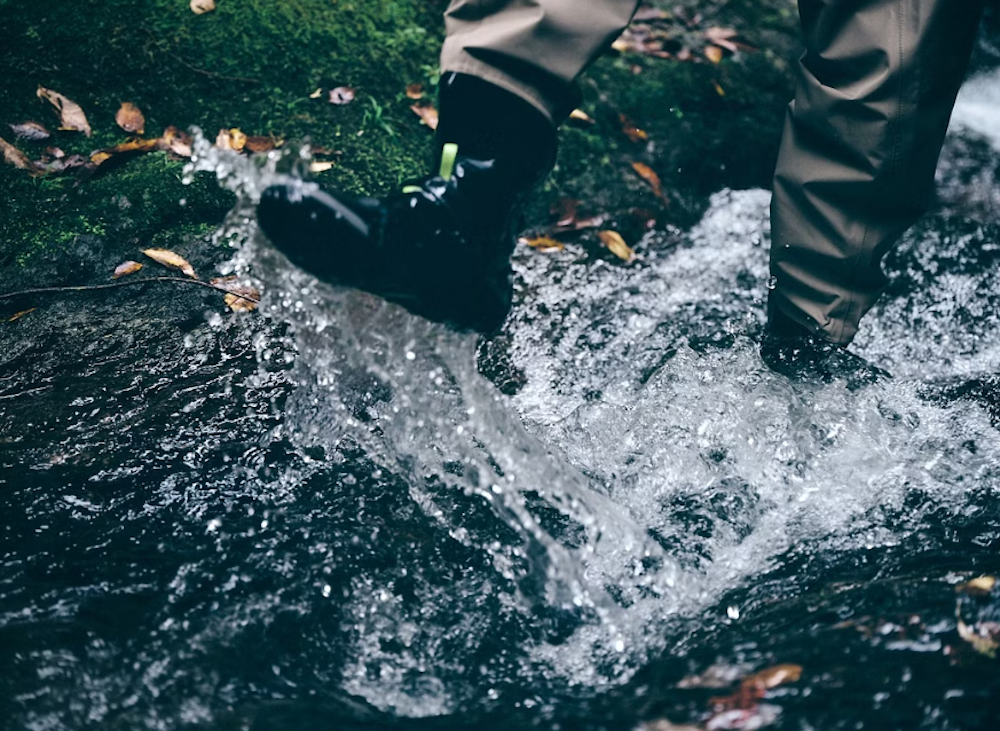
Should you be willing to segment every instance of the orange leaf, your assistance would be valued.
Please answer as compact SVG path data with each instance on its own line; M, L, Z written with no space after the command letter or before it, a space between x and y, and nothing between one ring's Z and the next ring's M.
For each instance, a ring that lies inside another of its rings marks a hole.
M245 142L245 149L255 153L261 153L273 150L280 142L269 136L247 136Z
M543 252L564 250L564 244L548 236L543 235L532 238L522 237L518 242Z
M420 117L421 121L432 130L436 130L438 125L438 111L434 106L429 104L423 105L413 104L410 108L416 115Z
M634 257L634 251L626 243L622 237L618 232L611 230L603 230L598 233L599 238L608 250L624 261L631 261Z
M39 86L37 92L37 96L47 100L59 110L60 116L61 129L67 130L82 131L88 138L93 134L82 107L59 93L49 89Z
M142 269L143 265L141 263L130 260L128 260L117 266L112 274L112 278L115 279L137 272Z
M627 115L620 113L619 118L622 130L632 142L640 142L648 140L648 134L643 130L637 127Z
M180 270L184 274L194 279L198 279L192 267L188 261L179 255L172 251L165 249L152 248L144 250L141 252L158 263L169 268Z
M25 154L9 143L0 138L0 149L3 153L3 157L5 162L12 165L17 168L27 170L35 170L35 166Z
M633 162L632 167L639 176L649 184L653 191L653 193L665 203L670 204L663 192L661 180L654 170L645 164L638 162Z
M141 135L144 133L145 119L140 109L134 104L130 102L124 102L116 114L116 124L127 132Z
M425 95L423 84L419 83L414 83L407 85L405 93L408 98L414 100L421 100Z

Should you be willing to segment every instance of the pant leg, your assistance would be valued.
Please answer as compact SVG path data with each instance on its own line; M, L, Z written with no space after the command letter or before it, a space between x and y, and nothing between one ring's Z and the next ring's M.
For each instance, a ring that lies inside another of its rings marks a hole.
M770 295L770 305L831 342L846 344L855 336L861 318L874 304L886 284L880 261L898 238L925 210L933 191L934 173L955 98L965 73L984 4L983 0L798 0L806 50L799 67L795 98L789 108L773 185L771 272L775 286Z
M453 0L445 14L447 37L442 50L441 72L459 72L479 77L517 94L531 103L557 124L578 104L579 95L573 83L577 76L603 52L628 25L638 6L640 0Z

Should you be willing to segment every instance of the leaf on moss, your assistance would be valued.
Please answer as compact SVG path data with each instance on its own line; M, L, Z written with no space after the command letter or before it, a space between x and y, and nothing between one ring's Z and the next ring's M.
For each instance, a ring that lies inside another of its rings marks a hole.
M171 250L155 248L142 250L143 254L149 257L158 263L166 267L179 270L184 274L194 279L198 279L190 263L181 256Z
M190 158L192 154L192 138L185 132L173 126L165 128L163 135L157 142L158 149L170 152L180 157Z
M322 88L317 88L315 91L310 94L309 93L309 98L312 99L317 99L321 97L322 95Z
M0 149L3 153L3 157L5 162L17 168L26 170L35 171L35 166L25 154L2 138L0 138Z
M239 128L231 128L229 129L220 129L216 139L215 145L217 148L233 150L237 152L242 152L246 144L247 136Z
M598 232L598 236L607 249L619 258L626 262L631 261L634 257L634 252L632 248L628 246L622 237L618 232L611 230L603 230Z
M190 5L190 9L196 14L202 14L214 11L216 8L216 4L215 0L191 0Z
M88 138L93 134L86 116L81 106L58 92L39 86L37 92L37 96L50 102L60 112L60 129L76 131L82 131Z
M572 111L569 116L570 121L583 125L594 125L596 121L585 112L581 109L577 108Z
M438 125L439 119L438 111L433 105L427 104L414 104L409 107L421 120L424 124L432 130L436 130Z
M144 133L145 121L144 115L136 105L130 102L123 102L116 115L115 119L118 126L127 132L141 135Z
M531 248L544 252L559 251L565 248L563 243L546 235L534 237L523 237L519 239L519 242Z
M648 140L648 133L637 127L631 119L623 113L619 113L619 120L623 133L633 142L642 142Z
M8 125L12 130L17 138L33 141L38 141L46 139L52 135L42 124L32 121L27 121L19 124L12 124Z
M34 166L38 174L42 175L55 174L59 174L86 167L96 168L89 158L78 154L67 156L64 155L51 160L42 160L34 162Z
M325 172L331 169L335 166L335 163L331 161L314 161L310 163L309 170L313 173L320 173Z
M268 152L274 149L281 144L281 141L269 136L262 136L256 135L254 136L247 136L244 147L251 152L256 153Z
M639 176L650 185L654 194L666 204L670 204L663 192L661 180L655 171L647 165L639 162L633 162L632 167Z
M95 151L90 156L90 160L94 165L99 166L114 158L121 160L124 156L130 156L147 152L159 149L159 139L134 139L121 144Z
M407 86L405 92L406 97L413 100L419 100L425 97L424 85L420 83L413 83L408 85Z
M724 53L722 48L713 44L708 44L704 50L704 54L709 61L716 64L720 63L723 59Z
M112 279L117 279L124 276L138 272L143 268L142 264L136 261L128 260L117 266L112 275Z
M329 103L337 105L344 105L353 101L356 96L356 91L353 87L347 86L340 86L331 90L329 94Z

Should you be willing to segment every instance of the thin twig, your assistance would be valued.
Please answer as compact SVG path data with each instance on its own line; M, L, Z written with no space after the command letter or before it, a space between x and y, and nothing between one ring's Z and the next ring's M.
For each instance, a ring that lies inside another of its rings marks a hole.
M259 305L259 299L206 282L199 280L178 277L162 276L157 276L112 283L93 285L65 286L35 288L0 294L0 300L29 295L102 290L138 285L151 282L167 282L191 284L215 290Z

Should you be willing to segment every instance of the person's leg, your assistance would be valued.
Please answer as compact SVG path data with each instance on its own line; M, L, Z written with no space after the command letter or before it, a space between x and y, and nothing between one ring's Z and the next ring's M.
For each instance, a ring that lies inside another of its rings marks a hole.
M900 235L923 213L932 193L935 167L958 89L962 82L984 4L983 0L798 0L806 49L800 64L795 99L790 105L775 174L771 212L772 228L771 271L774 287L769 296L769 333L813 335L820 343L844 346L855 336L860 319L874 304L885 284L880 261Z
M369 291L401 304L419 315L484 332L500 327L509 310L512 297L510 259L521 201L550 172L555 160L557 126L577 102L573 80L626 26L639 2L631 0L454 0L446 13L448 36L442 55L443 74L439 91L440 120L436 138L436 174L383 199L361 199L323 192L311 184L294 183L272 187L265 191L258 207L258 219L264 232L293 262L325 280Z

